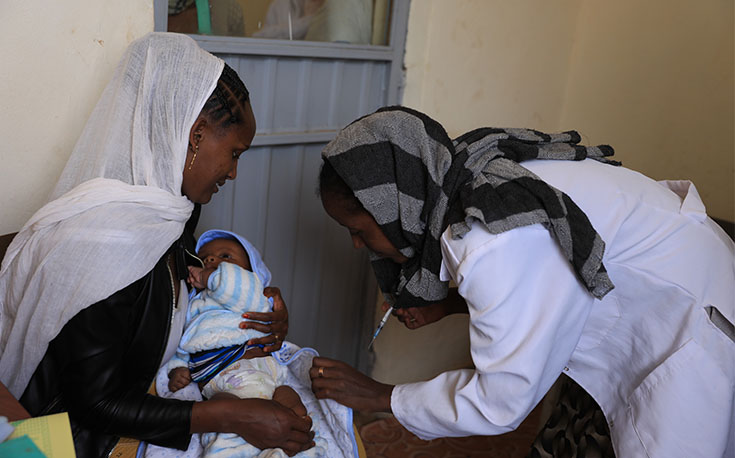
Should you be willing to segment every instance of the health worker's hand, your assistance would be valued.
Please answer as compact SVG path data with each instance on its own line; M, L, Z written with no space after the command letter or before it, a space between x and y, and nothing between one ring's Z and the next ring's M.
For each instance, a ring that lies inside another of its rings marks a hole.
M309 372L311 378L312 390L318 399L332 399L348 407L365 412L391 412L390 400L394 385L383 384L365 375L344 362L322 357L315 357Z
M409 329L416 329L426 325L440 320L448 314L443 303L437 303L422 307L413 307L394 310L393 314L397 317L397 319ZM390 308L389 303L383 302L381 309L385 312Z
M450 288L447 298L445 300L427 306L419 307L413 307L401 309L396 309L393 313L398 319L402 323L409 329L416 329L435 322L451 314L460 313L469 314L466 302L462 296L460 296L456 288ZM390 308L389 304L385 301L381 307L384 313Z
M265 356L272 352L277 351L281 348L282 344L286 337L289 328L288 317L288 312L284 301L278 287L268 287L264 289L264 295L269 298L273 298L273 311L268 313L246 312L241 316L247 320L240 323L240 329L254 329L269 335L260 338L252 339L246 343L249 345L264 345L264 348L257 347L249 349L245 354L243 358L248 359Z

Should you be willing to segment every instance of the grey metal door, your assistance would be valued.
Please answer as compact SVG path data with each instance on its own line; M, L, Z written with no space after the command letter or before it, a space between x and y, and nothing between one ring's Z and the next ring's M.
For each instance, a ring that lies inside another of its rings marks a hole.
M232 230L249 239L259 250L273 275L272 284L280 288L290 312L289 340L299 345L316 348L322 355L339 359L365 369L368 363L366 345L373 328L373 313L377 290L365 253L353 249L346 230L327 217L316 194L321 149L347 123L382 106L398 103L408 1L398 1L392 6L391 46L372 46L193 35L203 48L221 57L240 74L250 91L258 129L251 149L241 157L236 181L223 188L203 210L198 229L200 233L213 228ZM160 20L161 2L157 2L157 30L167 30Z

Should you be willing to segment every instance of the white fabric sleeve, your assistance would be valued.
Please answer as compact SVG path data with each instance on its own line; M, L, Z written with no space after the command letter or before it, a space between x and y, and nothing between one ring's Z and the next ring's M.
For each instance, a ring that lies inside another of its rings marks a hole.
M442 238L444 267L457 284L459 294L466 300L470 314L470 346L475 368L446 372L429 381L399 385L394 388L391 399L392 411L400 423L420 438L427 440L439 437L501 434L515 429L541 399L558 377L574 350L594 298L584 289L548 231L539 225L515 229L499 235L491 235L484 226L475 225L462 241L452 241L445 232Z

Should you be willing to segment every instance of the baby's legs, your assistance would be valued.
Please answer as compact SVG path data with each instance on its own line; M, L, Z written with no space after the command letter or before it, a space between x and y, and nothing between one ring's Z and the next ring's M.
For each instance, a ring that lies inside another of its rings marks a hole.
M203 457L208 458L287 458L288 455L281 449L269 449L261 450L247 443L238 435L231 433L202 433ZM300 452L303 456L304 452Z
M226 368L206 384L202 390L202 395L209 399L223 398L227 397L272 399L277 391L279 398L290 401L290 396L281 394L285 390L277 390L276 386L278 365L273 357L263 357L248 360L242 359L237 361ZM201 436L204 449L204 457L212 458L286 458L286 454L281 449L270 449L262 451L249 444L236 434L226 433L206 433Z
M251 398L272 399L276 389L278 370L278 364L272 356L259 358L238 360L226 368L206 384L202 391L203 396L210 399L217 393L222 392L229 393L241 398Z
M226 368L205 385L202 391L203 396L209 399L228 397L271 399L291 409L298 415L307 415L307 410L303 405L299 396L290 386L276 386L281 383L279 372L283 370L273 357L264 357L247 360L243 359L237 361ZM204 455L208 458L286 458L286 454L280 449L269 449L262 451L247 443L237 435L226 433L204 433L202 437L202 443L205 450ZM300 453L299 456L314 457L323 455L326 447L322 438L314 438L318 445L323 445Z
M236 434L232 433L204 433L202 436L203 456L206 458L287 458L287 454L282 449L273 449L261 450L250 444ZM209 399L235 398L238 396L225 392L215 392ZM277 392L284 390L275 389L274 400Z
M300 416L306 416L307 411L302 402L300 397L294 389L285 385L281 385L276 388L273 395L273 400L290 409Z

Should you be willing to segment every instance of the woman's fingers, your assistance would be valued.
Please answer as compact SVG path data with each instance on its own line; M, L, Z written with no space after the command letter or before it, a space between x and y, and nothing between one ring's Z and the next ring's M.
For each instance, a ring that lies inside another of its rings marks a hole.
M289 441L285 443L284 444L281 448L285 453L288 457L295 456L300 450L300 444L294 443L293 441Z
M395 313L399 321L404 324L407 328L411 329L415 329L421 326L426 323L422 323L420 312L417 312L417 308L410 308L406 309L398 309Z
M383 301L382 306L381 304L381 309L383 313L387 312L390 307L390 306L387 301Z
M240 329L253 329L265 333L270 333L272 329L270 324L261 323L257 321L244 321L240 323ZM252 314L248 314L248 319L253 319L249 317Z
M279 340L274 343L274 344L267 346L264 347L264 351L268 353L271 353L279 351L281 349L283 342Z
M306 450L314 446L313 437L313 433L300 431L292 429L288 435L287 439L282 448L289 456L292 456L299 452Z
M270 286L265 288L263 293L266 297L273 298L274 304L274 308L281 309L281 308L286 309L285 302L284 303L279 287Z
M324 357L315 357L312 361L312 367L310 370L310 375L315 367L352 367L341 361L328 358Z
M252 339L247 342L248 345L271 346L280 346L283 340L283 338L277 334L270 334L263 337L255 338Z
M276 332L271 333L273 334L264 335L266 336L251 339L246 343L249 345L254 345L265 346L267 351L276 351L280 349L284 340L285 340L285 336ZM264 333L269 333L271 330L256 329ZM249 329L244 327L241 329Z
M280 448L289 456L293 456L302 451L313 447L311 439L305 442L293 440L287 440Z
M253 322L243 322L239 324L241 329L254 329L268 335L257 338L251 339L246 343L250 346L258 346L265 354L280 350L285 339L285 334L278 331L271 326ZM247 350L246 354L246 358L262 356L256 352L250 352L256 348Z
M265 353L264 348L258 347L254 347L249 349L244 353L243 358L246 359L250 359L262 357L267 356L270 354L266 352Z
M288 456L293 456L302 451L307 450L315 446L315 442L311 441L304 443L296 441L287 441L282 449L285 451Z
M310 430L312 426L311 417L298 415L290 408L274 400L257 399L257 398L240 399L230 394L218 393L207 401L195 404L195 409L192 415L192 429L198 431L213 430L214 425L218 425L222 415L232 415L233 419L227 421L235 429L232 431L259 449L272 448L281 448L294 454L307 448L313 439ZM283 389L284 393L289 394L288 390Z
M269 313L247 312L241 316L247 321L240 322L240 328L245 329L254 329L266 333L277 333L284 336L288 333L288 325L287 321L279 320L276 313Z
M249 320L253 320L258 322L262 322L264 324L271 324L278 321L275 313L273 312L247 312L243 314L243 318Z
M241 322L238 326L242 329L252 329L268 335L262 337L249 340L248 345L257 346L247 350L244 356L247 359L265 356L270 353L280 350L282 346L288 331L288 313L278 288L272 287L264 288L264 295L273 298L274 307L272 312L260 313L262 312L246 312L242 316L246 321Z
M305 451L315 446L315 443L312 439L312 441L307 444L306 444L302 447L301 451ZM312 434L312 438L313 440L313 436Z
M300 444L300 446L310 443L312 439L308 431L307 432L295 430L292 430L289 436L289 440Z
M272 298L273 302L273 314L275 315L276 321L288 321L288 313L286 305L281 295L280 289L276 287L266 287L263 293L267 298Z
M263 290L265 296L273 299L273 312L246 312L242 316L245 320L238 325L242 329L253 329L268 335L263 337L249 340L248 345L254 345L263 346L261 351L254 349L248 350L245 355L246 358L258 357L268 353L280 350L288 332L288 312L282 297L280 291L277 287L268 287Z
M394 312L400 322L410 329L415 329L440 320L448 314L448 313L445 303L437 303L422 307L412 307L403 309L399 309Z
M296 420L292 425L292 430L303 433L307 435L311 434L312 421L311 417L307 416L299 416L294 413ZM312 438L310 435L309 440Z
M354 370L348 365L340 361L322 357L315 357L312 362L312 366L309 370L309 374L312 381L312 389L316 394L316 388L321 388L327 386L326 379L332 378L338 381L344 378L342 374L341 369L347 368L349 370Z
M283 340L277 340L272 336L266 336L266 337L250 340L247 344L252 347L247 350L244 355L244 359L250 359L258 357L267 356L271 353L280 350L283 344Z
M419 327L423 326L427 323L423 315L419 312L417 308L408 308L407 311L405 325L407 327L410 329L415 329Z

